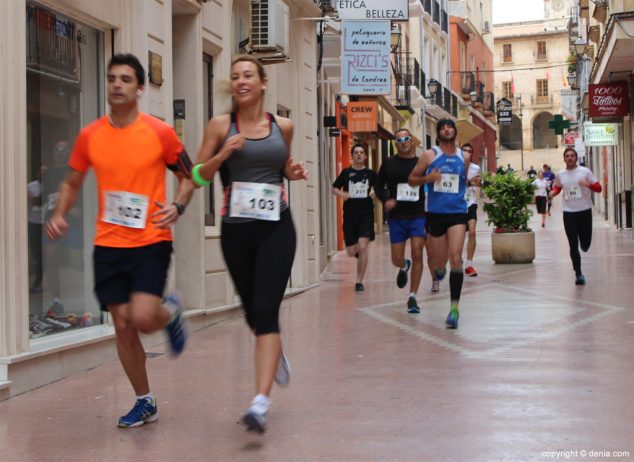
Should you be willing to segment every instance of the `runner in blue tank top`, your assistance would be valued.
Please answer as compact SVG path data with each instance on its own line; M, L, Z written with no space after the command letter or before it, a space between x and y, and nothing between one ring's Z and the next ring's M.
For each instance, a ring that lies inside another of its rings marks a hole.
M458 325L459 313L458 307L464 278L462 255L467 226L467 204L465 198L466 186L470 184L479 185L481 177L477 176L469 181L466 177L469 167L471 156L456 147L457 128L451 119L442 119L437 124L437 133L438 147L428 150L421 156L409 177L408 181L411 186L428 184L427 220L429 225L429 239L432 244L437 279L442 280L446 273L446 263L449 258L451 270L449 280L451 300L451 309L446 321L447 327L456 329Z

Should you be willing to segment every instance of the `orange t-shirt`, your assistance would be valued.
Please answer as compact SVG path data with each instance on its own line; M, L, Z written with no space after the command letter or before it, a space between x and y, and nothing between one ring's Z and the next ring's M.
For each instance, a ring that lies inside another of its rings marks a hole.
M138 247L172 240L171 229L160 229L151 223L151 215L159 209L155 202L166 203L166 165L176 164L183 147L175 132L168 124L141 112L138 118L126 128L113 128L106 115L82 129L76 140L69 162L71 169L85 173L91 166L94 170L98 187L99 210L96 227L95 245L122 248ZM135 222L132 228L128 217L134 216Z

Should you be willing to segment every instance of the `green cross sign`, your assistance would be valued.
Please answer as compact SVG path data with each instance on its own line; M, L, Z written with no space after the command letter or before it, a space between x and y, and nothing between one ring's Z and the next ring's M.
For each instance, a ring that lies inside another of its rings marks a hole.
M554 115L554 119L548 122L548 128L553 129L557 135L563 135L563 128L570 129L570 121L566 120L563 120L563 116L559 114Z

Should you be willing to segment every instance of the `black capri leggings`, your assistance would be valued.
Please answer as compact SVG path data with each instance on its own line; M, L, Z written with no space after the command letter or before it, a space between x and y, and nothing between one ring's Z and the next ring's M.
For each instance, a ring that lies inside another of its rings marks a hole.
M570 248L570 255L575 273L581 275L581 259L579 251L579 245L584 252L590 248L592 237L592 210L588 209L580 212L563 212L564 227Z
M258 335L280 332L278 320L279 310L290 275L296 248L296 234L290 211L288 209L280 213L280 220L275 222L260 220L243 223L222 223L221 232L221 244L224 258L237 291L241 298L249 327Z

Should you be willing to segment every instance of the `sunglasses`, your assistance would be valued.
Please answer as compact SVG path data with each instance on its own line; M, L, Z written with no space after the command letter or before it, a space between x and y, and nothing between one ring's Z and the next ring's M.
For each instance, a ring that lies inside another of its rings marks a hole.
M411 141L412 137L410 136L405 136L403 137L398 138L394 141L396 141L396 143L403 143Z

